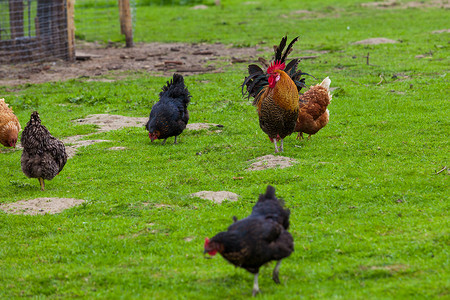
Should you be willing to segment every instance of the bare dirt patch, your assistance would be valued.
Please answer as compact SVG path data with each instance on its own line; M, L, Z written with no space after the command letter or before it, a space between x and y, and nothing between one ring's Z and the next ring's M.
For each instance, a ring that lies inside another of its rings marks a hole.
M442 30L438 30L432 31L432 34L437 34L446 33L450 33L450 29L440 29Z
M107 47L94 43L77 42L76 48L78 60L72 63L62 61L43 63L9 65L4 63L0 64L0 85L16 85L30 83L41 83L51 81L57 81L83 77L88 80L115 81L110 79L95 78L102 75L110 75L120 79L125 71L143 71L152 76L170 76L175 72L187 75L222 72L224 66L239 62L247 63L257 58L261 54L258 50L259 46L247 48L242 47L236 48L219 43L213 44L160 43L136 44L134 48L112 47Z
M231 192L225 191L220 191L216 192L212 191L201 191L191 195L191 196L196 197L197 197L215 202L215 203L220 204L224 201L226 200L231 201L233 202L238 201L239 195Z
M371 45L384 44L389 43L387 44L398 43L398 41L390 39L384 38L371 38L359 41L358 41L351 44L358 45L358 44L365 45Z
M0 205L0 209L9 214L20 214L33 215L54 214L59 213L66 209L82 204L85 200L70 198L36 198L38 199L26 200L22 200L14 203L2 204Z
M67 139L62 140L64 144L72 144L70 145L65 145L66 151L68 158L70 158L74 157L78 149L78 148L92 145L96 143L105 142L109 142L109 140L76 140L72 142L68 142L68 139L72 140L73 140L74 137L80 138L79 139L83 138L89 135L80 135L76 136L70 137Z
M420 1L405 2L394 0L389 0L387 1L380 1L374 2L362 3L361 6L374 8L381 9L397 9L418 8L442 8L446 9L450 8L450 2L447 0Z
M97 132L85 135L80 135L68 137L62 140L65 145L66 143L66 151L70 159L76 154L78 148L87 146L101 142L109 142L109 140L82 140L91 135L101 132L106 132L127 127L144 127L148 120L148 117L130 117L118 115L100 114L92 114L83 119L74 120L73 122L87 124L97 125L100 128ZM186 125L188 130L194 130L209 129L212 127L221 127L222 125L210 123L194 123ZM125 147L113 147L109 150L125 150Z
M160 208L170 208L174 207L174 205L170 205L161 203L155 203L143 202L144 207L153 206L151 207ZM155 224L150 223L153 225Z
M247 170L250 171L263 170L273 168L280 168L280 169L292 166L293 165L297 162L296 160L288 157L279 156L271 155L267 155L255 159L254 161Z
M379 270L386 271L389 273L393 274L407 270L409 267L408 265L398 264L392 264L394 265L375 266L360 266L360 269L363 271L367 271L372 270L370 271Z
M99 132L105 132L109 131L116 130L127 127L144 127L148 120L148 117L130 117L118 115L102 114L95 114L89 115L83 119L74 120L74 122L95 125L99 127ZM212 127L224 127L220 124L208 123L190 123L186 126L188 130L194 130L209 129Z
M191 123L193 124L188 124L186 128L190 130L200 130L205 129L207 130L212 128L210 127L223 127L223 125L211 123Z
M88 124L96 125L100 128L98 132L105 132L109 131L116 130L127 127L140 127L145 125L148 120L148 117L130 117L118 115L102 114L92 114L94 115L89 115L85 118L76 120L73 122Z
M117 147L112 147L108 148L108 150L115 151L120 151L125 150L128 148L119 146Z

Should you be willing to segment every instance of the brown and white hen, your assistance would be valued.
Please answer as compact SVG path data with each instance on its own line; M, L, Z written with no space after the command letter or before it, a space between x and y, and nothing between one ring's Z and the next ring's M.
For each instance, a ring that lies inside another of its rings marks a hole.
M329 90L331 81L327 76L321 83L311 87L310 89L299 97L299 107L300 107L296 125L294 131L298 133L297 139L303 139L303 133L309 134L308 139L314 134L327 125L329 121L329 112L327 108L331 101L332 97Z
M0 143L6 147L15 147L18 139L18 135L21 129L21 127L17 117L14 113L12 109L8 107L8 105L4 99L0 99Z

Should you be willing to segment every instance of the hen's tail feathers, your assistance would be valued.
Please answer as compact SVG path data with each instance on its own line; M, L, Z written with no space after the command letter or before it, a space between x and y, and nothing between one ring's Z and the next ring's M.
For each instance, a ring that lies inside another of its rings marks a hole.
M289 224L290 210L284 207L284 200L276 197L275 192L275 188L269 184L267 188L265 194L260 194L258 201L253 210L258 214L262 214L272 218L281 224L285 229L289 229ZM265 202L269 202L266 205Z
M264 197L270 199L276 198L275 195L275 188L273 186L269 185L268 186L266 190L266 192L264 196Z
M321 82L320 86L321 86L327 90L328 91L328 95L329 101L330 103L332 99L332 96L330 92L330 87L331 81L329 77L328 76Z
M31 114L30 119L30 120L27 125L30 124L36 125L37 124L41 124L41 120L38 112L36 111L35 111Z
M275 189L273 186L269 185L268 184L265 194L261 194L260 193L258 202L264 202L270 200L279 202L282 207L284 206L284 202L282 199L278 199L275 194Z
M162 92L159 93L160 98L164 96L165 96L176 99L181 99L186 107L190 101L191 96L187 88L184 83L184 79L182 75L174 73L173 78L169 81L167 81L167 84L162 88Z
M330 78L328 76L321 82L320 86L321 86L327 89L328 90L329 90L331 82Z

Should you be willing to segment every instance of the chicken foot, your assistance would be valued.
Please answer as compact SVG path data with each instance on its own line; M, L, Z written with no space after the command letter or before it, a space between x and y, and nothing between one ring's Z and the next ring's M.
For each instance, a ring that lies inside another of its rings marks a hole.
M167 139L167 138L163 140L161 144L162 145L164 145Z
M303 134L303 132L299 132L297 136L297 140L302 140L304 139ZM310 134L309 134L307 139L308 141L310 140L312 135Z
M258 277L259 273L256 273L254 277L254 283L253 285L252 296L256 296L256 295L261 292L260 291L258 283Z
M272 140L273 144L274 142L275 149L275 153L278 153L277 139L275 138L273 139Z
M279 148L277 145L277 138L272 139L273 142L275 147L275 153L282 152L283 152L283 139L281 139L280 146Z
M272 278L276 284L280 284L279 275L279 271L281 264L281 260L278 260L275 267L273 271L273 274Z
M40 183L41 187L41 190L44 191L45 190L45 186L44 179L41 177L38 178L38 179Z

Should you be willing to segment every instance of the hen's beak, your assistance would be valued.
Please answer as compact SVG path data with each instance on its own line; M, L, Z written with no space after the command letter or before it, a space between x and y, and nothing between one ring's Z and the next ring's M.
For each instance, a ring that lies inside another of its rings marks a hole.
M156 139L158 138L154 135L155 134L149 133L149 138L151 139L151 143L152 142Z

